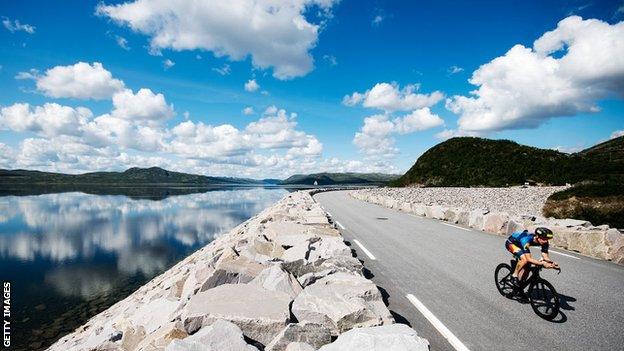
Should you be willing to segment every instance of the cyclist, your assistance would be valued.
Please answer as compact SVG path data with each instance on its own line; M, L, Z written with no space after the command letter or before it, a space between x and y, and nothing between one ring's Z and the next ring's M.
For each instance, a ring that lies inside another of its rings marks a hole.
M552 261L548 254L549 244L548 240L553 239L553 233L550 229L543 227L539 227L535 229L534 233L530 233L526 230L519 232L512 233L505 242L506 249L516 257L517 263L511 279L512 283L516 286L519 286L521 281L525 279L529 271L528 269L527 263L544 266L546 268L558 267L557 263ZM536 260L531 256L529 246L541 246L541 250L542 260Z

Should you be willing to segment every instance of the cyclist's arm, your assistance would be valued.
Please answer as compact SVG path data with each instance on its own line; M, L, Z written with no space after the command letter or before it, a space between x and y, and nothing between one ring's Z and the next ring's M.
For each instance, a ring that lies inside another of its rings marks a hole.
M526 253L522 255L528 262L535 265L539 265L543 266L546 262L544 261L538 260L534 258L533 257L530 253Z

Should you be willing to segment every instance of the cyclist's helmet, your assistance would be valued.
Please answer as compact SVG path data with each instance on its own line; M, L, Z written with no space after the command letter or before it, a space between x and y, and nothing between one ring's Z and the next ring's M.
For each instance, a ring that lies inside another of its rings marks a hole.
M536 235L541 238L550 240L551 239L553 238L553 233L550 229L543 227L539 227L535 229L535 235Z

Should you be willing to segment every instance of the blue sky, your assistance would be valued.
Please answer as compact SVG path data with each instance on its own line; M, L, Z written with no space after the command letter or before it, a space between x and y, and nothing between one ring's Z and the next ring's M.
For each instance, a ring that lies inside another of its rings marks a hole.
M529 145L574 152L624 132L624 4L620 1L482 1L466 2L416 1L288 0L221 2L138 0L126 1L0 2L0 85L0 167L77 172L155 165L182 171L233 176L284 177L294 173L324 171L364 171L405 172L425 150L451 136L471 135L510 139Z

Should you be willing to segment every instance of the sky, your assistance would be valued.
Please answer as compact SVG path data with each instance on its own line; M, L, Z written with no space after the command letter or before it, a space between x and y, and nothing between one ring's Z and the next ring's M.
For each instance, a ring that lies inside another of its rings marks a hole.
M462 1L240 0L20 1L0 0L0 168L45 170L71 173L157 166L172 170L209 175L261 178L284 178L293 174L329 171L404 173L427 149L456 135L512 140L527 145L572 153L624 134L624 1Z

